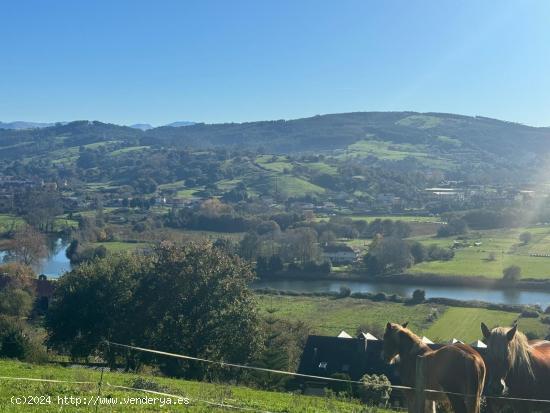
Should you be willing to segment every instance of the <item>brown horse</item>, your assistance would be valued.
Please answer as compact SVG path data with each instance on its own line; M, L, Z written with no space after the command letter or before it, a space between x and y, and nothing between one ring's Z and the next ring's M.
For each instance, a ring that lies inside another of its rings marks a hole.
M392 362L398 357L398 370L404 386L415 387L416 375L416 365L418 356L425 356L425 389L434 390L458 394L450 394L426 392L426 412L434 411L434 401L449 401L455 413L480 413L480 397L484 386L485 376L485 365L480 355L469 346L462 344L449 345L433 351L416 335L406 328L407 322L403 325L388 323L385 331L383 345L383 355L387 362ZM409 390L404 392L408 403L409 413L414 412L415 400L415 392Z
M481 328L487 348L485 359L488 372L488 381L486 391L488 396L503 396L526 399L550 400L550 342L541 340L528 341L525 335L517 330L517 324L510 328L498 327L491 330L482 322ZM501 411L501 406L504 402L516 412L550 412L550 403L540 403L521 401L511 401L493 400L489 397L489 404L494 411Z

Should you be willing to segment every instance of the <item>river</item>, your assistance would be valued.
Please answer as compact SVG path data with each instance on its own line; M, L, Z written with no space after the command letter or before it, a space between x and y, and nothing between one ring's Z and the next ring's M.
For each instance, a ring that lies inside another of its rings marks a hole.
M441 297L462 300L476 300L501 304L537 304L545 308L550 305L550 292L536 291L523 291L512 289L505 290L461 287L429 286L417 286L393 284L374 283L358 281L317 280L313 281L293 280L276 280L270 281L258 280L253 283L253 288L270 288L280 290L302 292L338 292L341 286L348 286L352 292L362 292L396 294L405 297L411 297L414 290L419 288L425 290L427 298Z
M270 288L280 290L303 292L338 292L341 286L348 286L352 292L362 292L396 294L405 297L410 297L415 289L421 288L425 290L427 298L439 297L463 300L475 300L503 304L537 304L545 308L550 305L550 292L529 290L529 291L475 288L471 287L420 286L404 285L392 283L374 283L362 281L314 280L273 280L269 281L259 280L252 284L252 288ZM34 270L39 274L43 274L52 278L57 278L71 269L70 262L65 254L68 244L60 238L50 241L48 256L40 261ZM0 260L7 255L5 251L0 251Z
M48 243L48 255L44 258L36 265L33 268L37 274L43 274L52 278L57 278L67 271L71 269L70 260L66 257L65 252L69 244L60 238L50 239ZM0 251L0 261L5 261L9 260L9 256L8 251Z

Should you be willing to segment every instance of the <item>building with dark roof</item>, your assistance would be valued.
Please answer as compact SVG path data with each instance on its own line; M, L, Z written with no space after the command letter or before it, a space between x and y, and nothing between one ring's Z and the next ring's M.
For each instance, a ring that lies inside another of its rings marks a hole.
M301 381L305 392L311 394L320 393L332 383L328 380L323 380L322 377L332 377L336 374L344 374L354 381L359 381L366 374L385 375L395 385L401 384L396 365L390 365L382 359L383 341L378 339L370 333L361 333L356 337L352 337L343 330L337 337L312 335L308 337L298 368L298 373L317 377L313 378L302 378ZM434 343L426 337L422 337L423 341L432 349L440 348L446 344ZM486 346L480 342L474 342L471 346L483 355Z
M366 374L385 374L391 381L398 380L394 366L389 365L381 358L382 348L382 341L367 333L362 333L357 337L352 337L343 331L338 337L310 335L307 340L298 368L298 373L308 375L322 377L331 377L337 374L345 374L355 381L359 380ZM302 382L307 393L315 393L315 389L323 389L330 386L329 380L303 378Z

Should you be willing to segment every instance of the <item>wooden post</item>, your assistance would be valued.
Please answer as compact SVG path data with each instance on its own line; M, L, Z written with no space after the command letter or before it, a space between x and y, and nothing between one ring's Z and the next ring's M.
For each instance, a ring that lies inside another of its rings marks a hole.
M425 390L426 379L425 374L425 369L426 359L422 356L417 356L416 361L415 389L415 413L425 413L426 399L424 390Z

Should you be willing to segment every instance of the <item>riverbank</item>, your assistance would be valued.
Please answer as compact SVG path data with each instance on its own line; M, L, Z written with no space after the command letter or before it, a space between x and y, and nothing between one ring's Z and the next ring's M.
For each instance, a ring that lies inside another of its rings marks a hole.
M269 280L289 280L312 281L326 280L329 281L349 281L416 286L463 287L508 290L519 290L528 291L533 290L550 292L550 280L527 279L521 280L515 283L506 282L501 279L495 279L482 276L463 276L459 275L451 276L446 276L430 273L424 273L410 274L406 273L375 276L369 276L363 273L353 272L333 272L323 275L299 272L283 272L285 273L272 274L266 278Z

